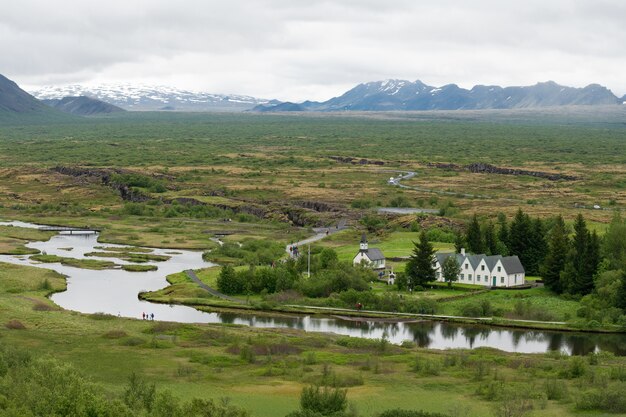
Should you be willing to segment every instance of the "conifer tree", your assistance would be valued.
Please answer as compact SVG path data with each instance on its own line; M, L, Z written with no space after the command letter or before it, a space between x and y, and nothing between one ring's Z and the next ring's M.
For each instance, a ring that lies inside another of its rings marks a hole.
M436 272L434 266L434 259L435 251L432 245L428 240L425 231L421 231L419 242L414 243L414 247L413 252L406 266L406 273L408 277L408 284L410 289L414 288L418 285L423 286L427 283L436 280Z
M496 234L495 225L490 221L485 228L484 234L485 240L485 253L488 255L498 255L498 243Z
M498 254L505 256L509 256L509 228L507 223L506 216L502 213L498 213Z
M475 213L468 227L466 235L466 241L468 248L467 248L469 252L476 254L484 253L484 246L481 229L476 215Z
M611 269L619 269L626 270L626 221L622 220L620 212L616 211L603 239L601 251L603 256L609 261L609 265Z
M547 246L545 238L545 232L543 222L538 217L532 220L531 225L530 240L527 252L528 265L524 265L526 269L527 274L531 275L535 275L539 274L540 267L546 255L547 250Z
M598 239L591 236L588 230L582 214L578 214L574 224L574 235L570 252L569 259L564 272L565 276L568 281L568 291L570 294L583 295L589 294L593 289L594 283L593 279L599 262L597 252Z
M549 234L548 238L547 253L541 268L541 273L546 287L558 294L562 293L565 289L561 280L561 273L565 268L566 260L569 253L570 244L566 226L563 218L560 214L556 219L555 223Z
M510 255L517 255L525 268L528 272L528 266L532 264L531 255L528 251L532 244L532 223L528 215L523 212L520 207L512 221L509 230L509 244L508 246Z

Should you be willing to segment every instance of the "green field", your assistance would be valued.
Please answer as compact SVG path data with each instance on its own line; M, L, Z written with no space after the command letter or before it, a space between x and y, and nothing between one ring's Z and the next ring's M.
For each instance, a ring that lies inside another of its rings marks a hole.
M583 212L589 228L603 235L614 212L626 210L626 109L598 111L581 108L540 111L512 111L286 115L232 114L126 113L104 118L49 120L28 124L13 120L0 121L0 219L101 229L100 242L159 248L201 250L207 259L235 264L238 271L264 267L287 256L281 248L313 234L313 228L345 224L348 229L311 244L315 257L323 248L334 248L340 261L352 261L362 233L366 232L371 246L382 249L396 272L402 272L421 230L432 233L435 250L454 251L453 238L475 213L481 221L495 221L500 212L510 220L519 207L532 216L547 219L561 213L570 228L576 215ZM625 358L605 353L574 359L557 354L509 354L490 349L438 351L368 340L284 330L267 330L226 325L181 325L75 313L59 309L45 296L65 288L65 278L43 269L0 263L0 354L6 348L30 353L35 359L51 357L77 368L109 398L120 398L132 371L186 401L196 397L218 399L226 397L260 417L282 416L297 409L301 388L314 384L348 388L348 399L364 417L397 407L445 413L451 417L503 415L494 411L503 404L525 402L529 416L585 416L624 415ZM477 293L460 284L406 293L376 281L370 285L374 296L432 303L439 314L495 317L502 325L516 319L567 322L566 327L618 331L618 324L609 325L581 310L584 300L552 294L545 288ZM187 303L207 309L231 309L234 304L214 298L181 273L168 277L171 286L142 296L165 303ZM114 257L139 263L162 260L147 252L102 249L86 261L40 254L39 261L60 262L79 268L107 268L116 266L97 257ZM24 255L36 253L25 246L31 240L48 240L53 234L27 229L0 226L0 254ZM473 163L574 176L575 180L553 180L527 175L475 174L461 167ZM239 308L282 308L271 294L236 294L249 303ZM379 215L376 208L394 206L434 209L437 214ZM386 181L398 171L417 171L417 176L404 182L420 191L389 186ZM309 298L297 295L285 302L338 307L339 297ZM215 288L220 268L197 271L201 281ZM330 157L355 158L351 164ZM223 254L216 237L227 244ZM141 275L142 265L130 266ZM456 164L450 169L433 164Z

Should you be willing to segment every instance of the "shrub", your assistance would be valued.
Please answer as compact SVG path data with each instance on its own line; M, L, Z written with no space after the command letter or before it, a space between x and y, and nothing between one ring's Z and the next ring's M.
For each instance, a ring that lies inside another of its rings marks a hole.
M326 387L322 388L318 386L310 386L303 389L300 400L301 409L321 414L323 416L329 416L335 413L344 412L347 406L347 401L346 397L347 391L337 388L330 388Z

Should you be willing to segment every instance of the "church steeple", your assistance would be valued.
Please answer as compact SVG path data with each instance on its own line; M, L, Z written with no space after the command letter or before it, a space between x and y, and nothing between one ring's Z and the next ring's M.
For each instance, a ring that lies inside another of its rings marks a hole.
M363 232L360 244L360 250L363 251L367 251L368 249L368 243L365 232L364 234Z

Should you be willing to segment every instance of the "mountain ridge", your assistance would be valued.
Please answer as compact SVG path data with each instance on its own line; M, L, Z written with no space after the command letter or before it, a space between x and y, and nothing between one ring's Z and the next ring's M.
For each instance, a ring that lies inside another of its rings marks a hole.
M76 115L84 116L88 116L100 114L107 114L121 112L125 112L126 110L100 100L84 96L73 97L69 96L61 99L47 99L41 100L44 104L64 112Z
M33 95L41 100L58 99L69 96L84 96L96 99L127 110L142 111L176 110L181 111L239 111L248 110L260 104L278 104L278 101L258 98L242 95L235 95L217 94L193 91L164 86L157 86L122 84L103 84L92 86L84 86L76 84L64 86L48 86L32 91Z
M531 86L517 86L503 87L495 85L476 85L469 89L462 88L455 84L448 84L440 87L430 86L418 80L412 81L396 79L360 83L340 96L334 97L324 102L304 102L299 105L308 111L403 111L450 110L512 109L533 108L579 105L615 105L625 103L626 96L620 99L604 86L593 84L581 88L562 86L553 81L541 82ZM271 106L266 106L263 111L274 111Z

